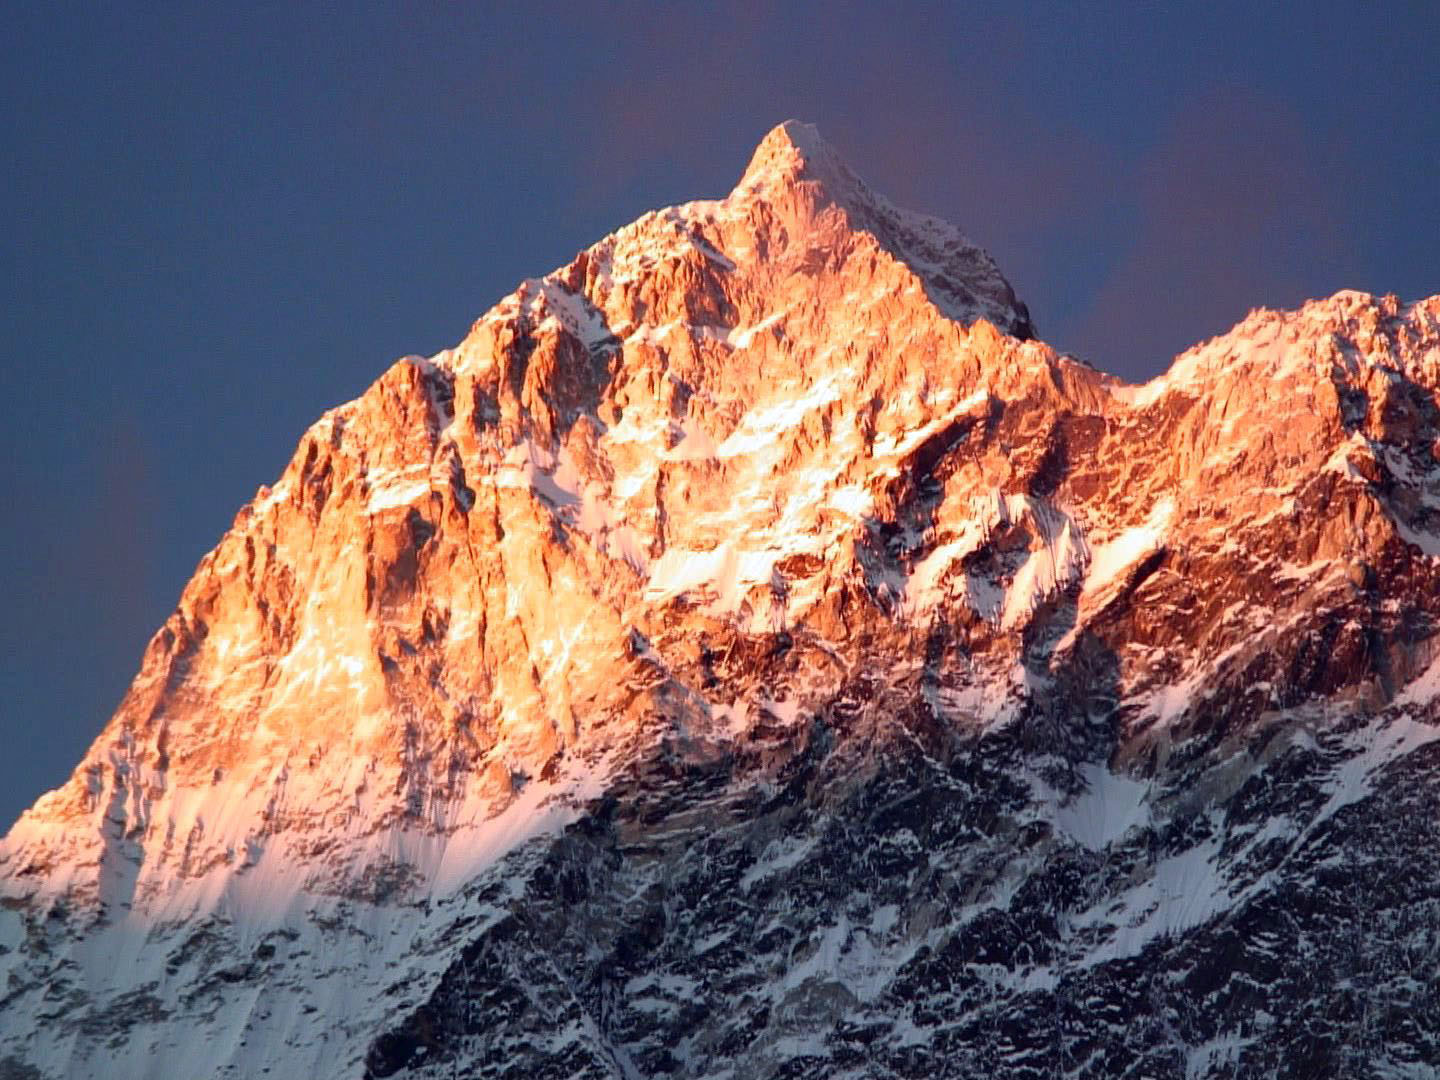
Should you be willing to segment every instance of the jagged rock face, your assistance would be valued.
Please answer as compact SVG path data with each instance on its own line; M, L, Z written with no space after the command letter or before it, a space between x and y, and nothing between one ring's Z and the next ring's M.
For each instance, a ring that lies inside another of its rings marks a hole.
M1034 340L1029 314L986 254L947 224L898 210L864 186L809 127L791 122L767 135L734 193L647 215L501 301L453 351L397 362L363 397L324 416L197 570L121 707L67 785L40 800L0 845L0 1075L639 1076L1421 1075L1439 1056L1440 875L1436 873L1436 558L1440 556L1440 297L1410 305L1347 292L1287 314L1260 310L1144 387L1127 386Z

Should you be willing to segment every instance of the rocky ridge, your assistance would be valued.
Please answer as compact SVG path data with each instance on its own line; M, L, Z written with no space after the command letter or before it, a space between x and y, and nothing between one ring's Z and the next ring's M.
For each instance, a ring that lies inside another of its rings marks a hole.
M769 133L731 195L648 214L500 301L452 351L398 362L361 397L318 420L280 480L241 511L148 648L132 690L67 785L40 800L0 844L0 1076L148 1075L154 1062L196 1075L441 1076L1433 1075L1440 909L1436 840L1436 557L1440 555L1440 303L1341 293L1293 312L1257 311L1144 386L1129 386L1035 340L1030 317L989 257L950 225L896 209L857 179L810 127L790 122Z

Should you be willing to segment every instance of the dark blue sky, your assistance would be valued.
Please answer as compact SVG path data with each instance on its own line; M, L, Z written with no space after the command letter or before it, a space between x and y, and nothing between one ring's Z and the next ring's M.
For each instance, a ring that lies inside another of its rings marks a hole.
M3 365L0 577L0 828L67 773L112 710L189 574L258 485L276 478L303 430L323 409L356 395L397 356L452 345L496 298L651 207L728 191L764 131L787 116L814 121L865 178L900 203L956 220L995 254L1050 342L1133 379L1160 371L1174 352L1239 320L1252 305L1287 305L1346 286L1413 297L1440 292L1439 4L1190 4L1186 5L1015 3L969 10L963 5L632 5L388 6L321 15L318 5L11 5L0 41L0 247Z

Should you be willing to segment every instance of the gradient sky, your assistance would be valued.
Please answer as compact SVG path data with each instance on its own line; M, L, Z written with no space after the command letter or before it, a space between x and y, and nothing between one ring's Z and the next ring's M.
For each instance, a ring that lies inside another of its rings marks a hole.
M23 1L9 7L0 39L0 225L3 477L0 481L0 830L42 791L62 781L120 699L148 639L238 507L280 472L304 429L322 410L356 395L396 357L448 347L498 297L650 208L728 191L765 130L789 116L814 121L860 174L899 203L952 219L992 251L1052 344L1132 379L1159 373L1178 350L1235 323L1254 305L1285 306L1346 287L1415 297L1440 292L1440 3L898 5L584 5L365 5L326 15L315 5L73 5Z

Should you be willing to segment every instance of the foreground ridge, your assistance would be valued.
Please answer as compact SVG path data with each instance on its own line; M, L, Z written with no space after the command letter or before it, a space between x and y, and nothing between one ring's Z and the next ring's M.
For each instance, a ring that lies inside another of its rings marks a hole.
M1288 312L1258 310L1142 387L1127 385L1047 347L992 259L950 224L898 209L866 186L810 125L789 121L768 133L730 195L649 213L499 301L453 350L398 361L364 395L317 420L280 479L244 507L148 647L131 691L65 786L37 801L0 844L0 1076L640 1076L1421 1076L1440 1055L1436 656L1440 543L1440 297L1412 303L1347 291Z

